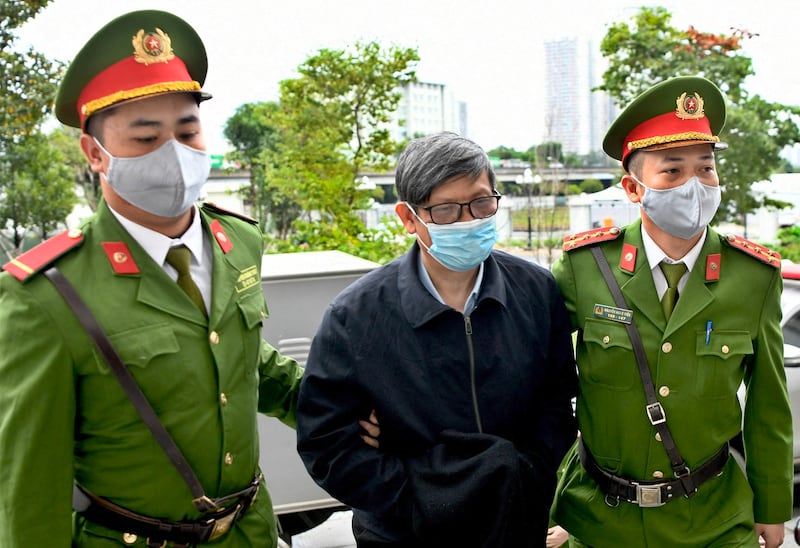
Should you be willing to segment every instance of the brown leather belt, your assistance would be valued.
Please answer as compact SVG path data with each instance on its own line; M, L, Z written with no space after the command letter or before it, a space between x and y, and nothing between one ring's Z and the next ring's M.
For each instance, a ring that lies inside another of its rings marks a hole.
M238 492L214 501L219 508L194 521L177 521L155 518L138 514L95 495L78 486L75 487L88 498L88 506L84 503L78 513L93 523L124 533L123 540L130 539L131 544L139 537L147 539L148 546L166 546L168 542L176 546L192 546L217 540L227 533L235 522L241 518L255 499L260 485L261 475L259 474L248 487Z
M662 506L671 500L683 496L689 498L695 494L699 486L722 472L729 458L729 444L727 443L713 456L697 468L678 478L662 481L636 481L615 475L599 466L590 453L581 439L578 446L580 460L589 475L606 495L606 503L613 507L621 500L643 507L655 507Z

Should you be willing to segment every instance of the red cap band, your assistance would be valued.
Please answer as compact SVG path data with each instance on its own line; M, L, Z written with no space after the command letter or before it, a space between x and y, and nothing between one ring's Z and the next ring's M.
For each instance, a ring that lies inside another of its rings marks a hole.
M183 61L177 56L168 61L145 64L137 61L133 55L119 61L97 74L81 92L77 102L78 113L80 117L81 127L83 127L86 119L94 113L111 105L127 100L164 92L189 92L202 90L200 84L192 79ZM121 82L125 82L125 88L120 87Z
M716 142L720 139L712 134L708 117L681 119L674 110L649 119L635 127L624 139L622 151L622 158L623 166L627 156L633 151L657 145L683 141L701 141Z

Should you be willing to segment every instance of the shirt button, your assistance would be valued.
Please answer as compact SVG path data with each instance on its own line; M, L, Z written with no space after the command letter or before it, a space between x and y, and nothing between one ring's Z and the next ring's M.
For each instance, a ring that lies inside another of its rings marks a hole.
M663 343L661 348L662 352L666 353L670 353L672 349L672 345L670 342L666 342L664 343Z
M226 465L230 465L233 463L234 457L230 452L227 452L224 457L224 461Z
M728 354L730 351L730 349L728 345L723 345L721 348L721 352L724 354Z
M660 442L662 441L660 433L657 432L655 435L655 437L656 441Z
M228 401L227 397L225 393L221 393L220 396L220 401L222 406L226 406L228 402Z
M659 393L662 397L666 397L670 394L670 390L668 386L661 386L659 389Z
M664 477L664 475L662 471L657 470L653 472L652 476L657 479L660 479Z
M604 336L602 340L604 344L608 344L610 341L610 337L606 335L607 336Z
M220 339L219 335L216 331L212 331L209 335L209 339L210 343L214 345L218 344Z

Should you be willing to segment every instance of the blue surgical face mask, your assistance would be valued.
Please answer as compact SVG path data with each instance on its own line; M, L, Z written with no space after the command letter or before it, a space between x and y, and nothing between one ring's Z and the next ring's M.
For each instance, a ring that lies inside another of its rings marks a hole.
M109 170L105 175L108 184L121 197L138 208L158 216L172 218L177 217L187 211L198 198L202 188L210 173L210 157L207 152L184 145L173 139L167 141L157 149L141 156L121 158L112 156L95 138L96 143L110 158Z
M641 206L648 216L659 228L676 237L687 240L700 233L710 222L718 209L721 199L720 187L703 184L695 175L681 185L666 189L654 189L647 186L632 174L629 175L646 190L641 202Z
M417 240L421 246L425 248L432 257L446 268L454 271L465 272L477 267L489 256L498 238L494 216L482 219L441 225L432 223L425 223L416 213L411 205L406 202L406 205L419 221L425 225L431 238L430 248L417 236Z

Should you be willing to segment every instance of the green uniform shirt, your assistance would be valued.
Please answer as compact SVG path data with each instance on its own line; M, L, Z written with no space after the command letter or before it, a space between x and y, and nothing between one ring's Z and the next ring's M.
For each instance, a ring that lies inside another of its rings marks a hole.
M757 546L752 523L780 523L792 517L792 422L784 374L780 300L782 285L780 271L726 244L725 239L709 228L699 256L667 325L660 304L642 242L641 223L636 221L617 239L600 243L642 337L655 387L677 447L691 469L704 463L743 428L747 462L746 477L731 457L722 475L702 485L693 499L679 498L658 508L642 508L624 501L613 507L582 467L574 450L565 461L565 471L559 486L554 511L554 520L586 544L599 548L607 546L705 546L730 540L729 546ZM588 246L565 252L552 269L565 298L573 329L579 330L576 349L580 388L576 411L581 435L599 465L615 474L646 482L673 478L667 453L646 416L644 391L625 325L595 312L596 305L616 306ZM747 388L744 418L736 392L743 380ZM719 268L707 265L709 255ZM712 330L707 338L707 322L712 321Z
M302 370L294 361L281 356L260 336L266 309L260 283L262 237L256 226L206 207L201 210L203 228L212 245L212 296L208 321L169 276L142 250L102 203L97 214L83 225L84 242L55 262L88 305L198 477L209 497L223 496L246 487L258 469L257 409L294 426L296 397ZM0 497L0 546L27 547L109 546L119 544L122 534L76 518L74 526L71 505L73 479L88 490L137 513L174 520L198 518L187 485L140 418L114 376L58 292L44 276L37 273L23 283L3 272L0 278L0 466L4 496ZM262 487L253 506L224 539L214 545L227 547L276 546L276 527L268 492ZM117 273L102 244L123 242L140 272L131 274ZM210 229L212 221L232 246L227 253Z

